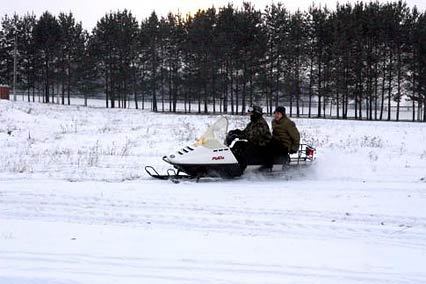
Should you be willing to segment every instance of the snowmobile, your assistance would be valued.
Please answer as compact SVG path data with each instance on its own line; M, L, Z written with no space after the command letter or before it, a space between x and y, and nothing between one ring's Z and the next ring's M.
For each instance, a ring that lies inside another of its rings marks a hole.
M155 168L151 166L146 166L145 170L151 177L159 179L176 181L180 179L196 179L197 181L201 178L206 177L230 179L238 177L242 175L248 166L262 166L262 158L255 155L247 155L245 150L248 144L247 140L239 137L238 132L232 131L228 132L228 118L221 116L215 123L211 125L201 137L197 139L193 145L186 146L171 154L162 157L163 161L172 165L175 168L167 170L166 174L159 174ZM280 165L283 170L289 167L299 165L308 165L314 162L316 154L316 149L310 145L304 144L300 144L298 152L284 156L278 156L274 158L274 165Z

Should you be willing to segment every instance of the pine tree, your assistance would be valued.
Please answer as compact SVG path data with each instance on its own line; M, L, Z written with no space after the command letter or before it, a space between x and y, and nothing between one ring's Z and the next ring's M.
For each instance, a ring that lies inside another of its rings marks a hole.
M59 48L58 42L60 42L60 27L56 18L48 12L44 12L40 18L34 28L33 33L34 42L36 47L36 53L38 53L40 57L42 66L42 84L44 87L44 101L49 104L50 100L50 95L52 95L52 103L54 98L54 93L51 92L51 89L54 84L54 79L55 75L54 64L58 56Z

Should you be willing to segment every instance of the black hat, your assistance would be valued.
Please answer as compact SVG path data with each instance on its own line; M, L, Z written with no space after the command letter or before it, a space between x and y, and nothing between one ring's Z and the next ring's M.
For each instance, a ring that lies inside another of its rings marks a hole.
M255 113L262 114L263 112L262 113L262 108L259 106L255 105L251 105L248 109L247 111L250 113Z
M282 114L283 115L287 114L286 113L286 111L285 107L281 106L279 106L275 109L274 113L278 112Z

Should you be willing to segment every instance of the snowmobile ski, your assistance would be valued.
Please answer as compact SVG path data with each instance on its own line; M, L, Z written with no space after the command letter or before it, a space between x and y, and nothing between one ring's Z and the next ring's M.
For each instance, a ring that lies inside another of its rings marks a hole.
M148 174L150 176L153 178L163 180L169 180L175 183L179 183L179 180L186 179L195 179L195 177L184 174L182 174L174 169L168 169L166 174L161 175L158 172L154 167L150 166L145 166L145 170Z

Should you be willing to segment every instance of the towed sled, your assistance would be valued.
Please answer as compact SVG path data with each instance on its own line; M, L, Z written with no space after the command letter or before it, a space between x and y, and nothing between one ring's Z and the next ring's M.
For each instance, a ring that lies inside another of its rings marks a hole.
M177 152L162 157L163 161L173 166L173 168L167 170L166 174L159 174L155 168L151 166L146 166L145 170L151 177L159 179L177 181L183 179L199 179L205 177L220 178L229 179L241 176L244 172L247 166L262 166L261 157L254 155L248 155L245 151L248 144L247 140L236 137L231 140L227 137L228 127L228 121L226 117L220 117L214 124L210 126L202 136L192 145L181 148ZM274 165L279 165L282 170L295 166L310 165L315 159L316 150L312 146L305 144L300 144L298 151L287 156L278 156L274 158ZM225 144L225 140L229 142L229 146Z

